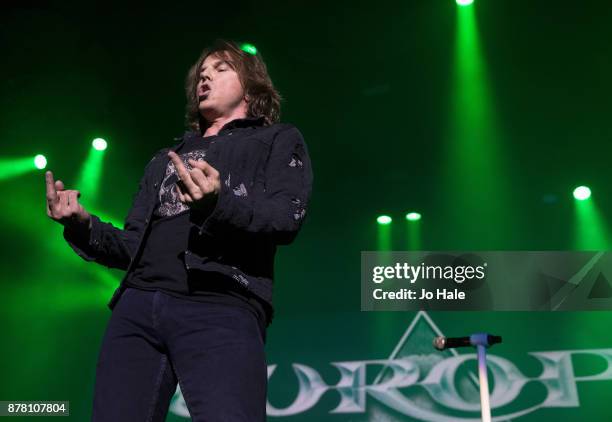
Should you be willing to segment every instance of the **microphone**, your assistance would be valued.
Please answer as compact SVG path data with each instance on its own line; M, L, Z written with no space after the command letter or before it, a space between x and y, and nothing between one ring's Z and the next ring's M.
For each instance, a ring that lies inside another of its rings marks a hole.
M453 348L474 346L481 345L488 347L494 344L497 344L503 342L501 336L492 335L484 333L479 334L475 334L471 336L451 338L440 336L433 338L433 347L441 351Z

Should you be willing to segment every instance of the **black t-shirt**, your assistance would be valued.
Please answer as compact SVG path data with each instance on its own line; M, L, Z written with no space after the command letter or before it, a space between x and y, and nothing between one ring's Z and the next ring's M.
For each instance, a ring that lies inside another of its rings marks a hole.
M161 290L174 296L196 301L222 303L244 307L255 313L264 328L269 324L269 314L264 303L253 294L247 291L234 280L219 273L195 271L188 272L184 263L184 251L188 249L188 242L191 225L189 217L190 209L188 205L180 201L176 184L178 179L174 164L169 160L159 191L157 201L149 228L145 234L144 247L131 275L125 281L128 286L149 290ZM204 160L210 140L217 136L202 137L195 136L186 138L184 143L177 153L188 170L192 168L188 160Z

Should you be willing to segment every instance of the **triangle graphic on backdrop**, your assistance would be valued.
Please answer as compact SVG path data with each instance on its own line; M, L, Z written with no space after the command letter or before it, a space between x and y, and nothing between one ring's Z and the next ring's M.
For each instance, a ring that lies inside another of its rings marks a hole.
M609 282L601 272L597 278L590 291L588 297L589 299L596 298L608 298L612 297L612 287Z
M562 295L565 297L571 293L577 286L570 283L569 282L547 274L541 273L540 272L538 280L541 286L540 295L534 294L532 299L537 305L539 310L543 310L550 309L552 299L564 289L565 293Z
M557 278L546 274L542 274L541 277L546 283L549 293L551 297L558 293L561 289L568 285L568 281Z

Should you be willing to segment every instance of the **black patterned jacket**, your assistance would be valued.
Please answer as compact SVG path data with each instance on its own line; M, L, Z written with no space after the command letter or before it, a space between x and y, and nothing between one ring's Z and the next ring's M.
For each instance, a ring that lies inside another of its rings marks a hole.
M206 210L190 210L191 230L187 249L184 254L185 265L188 271L216 272L224 274L268 303L273 314L272 297L274 270L274 258L277 246L290 244L295 238L304 220L311 193L313 178L311 164L306 145L299 130L293 124L279 123L263 126L263 118L245 118L229 121L211 141L207 154L207 162L220 172L221 189L216 201ZM102 220L97 216L92 214L92 229L86 234L76 232L70 227L64 229L64 238L80 257L88 261L94 261L108 267L127 271L107 306L112 310L126 286L125 282L144 246L143 235L149 226L159 188L169 159L167 154L170 149L176 151L187 137L202 136L196 132L185 132L183 136L175 139L180 142L172 147L159 150L146 166L122 230Z

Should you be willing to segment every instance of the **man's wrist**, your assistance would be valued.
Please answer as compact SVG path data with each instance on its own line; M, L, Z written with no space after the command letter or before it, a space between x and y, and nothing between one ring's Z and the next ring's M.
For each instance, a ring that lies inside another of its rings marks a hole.
M91 215L84 221L80 221L76 219L71 220L65 224L65 228L70 231L84 234L89 233L92 227L92 220Z

